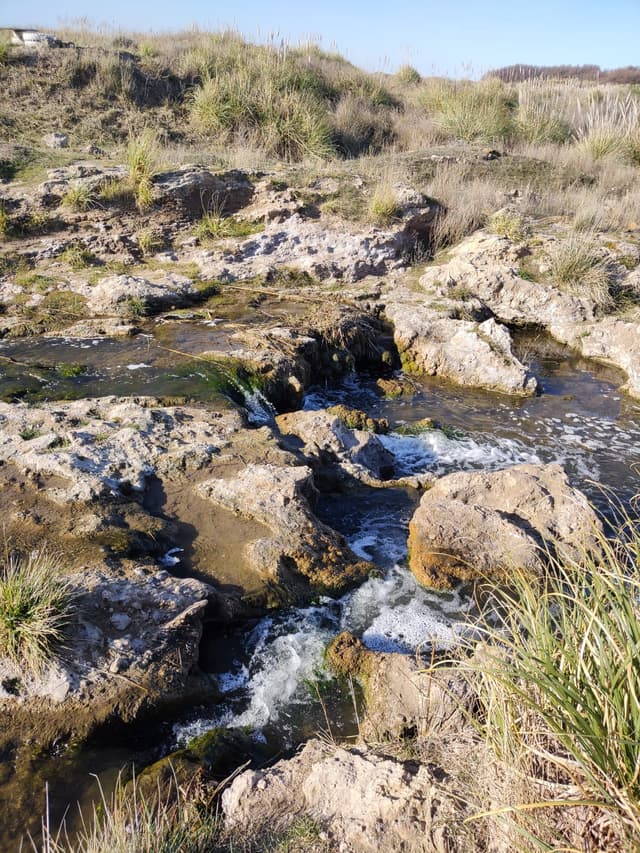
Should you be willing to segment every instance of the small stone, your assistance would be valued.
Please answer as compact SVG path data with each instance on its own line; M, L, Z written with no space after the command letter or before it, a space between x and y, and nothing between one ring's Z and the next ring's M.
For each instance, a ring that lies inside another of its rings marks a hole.
M169 576L168 572L164 570L159 570L161 571L156 572L154 578L155 576L155 579L161 582L165 581Z
M44 144L51 148L58 149L67 148L69 143L68 135L58 132L53 132L44 136L43 139Z
M111 664L109 668L109 672L116 674L122 673L128 669L130 665L130 662L128 658L124 656L118 656Z
M131 621L130 617L124 613L114 613L111 617L111 621L114 626L117 630L125 630L129 625Z

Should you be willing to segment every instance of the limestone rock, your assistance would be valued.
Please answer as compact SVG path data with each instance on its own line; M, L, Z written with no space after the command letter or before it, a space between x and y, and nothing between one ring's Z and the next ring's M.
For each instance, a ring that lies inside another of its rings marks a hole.
M490 319L480 323L440 316L426 305L399 299L389 299L385 307L385 314L393 323L395 341L406 370L420 374L441 376L462 385L469 385L526 397L535 394L538 388L538 382L512 352L510 335L505 327Z
M194 165L188 165L174 171L162 173L156 176L153 182L157 197L162 202L174 204L190 216L198 217L216 207L226 214L235 213L249 203L254 192L253 185L246 174L235 170L220 174L215 174L204 168Z
M315 490L310 469L304 466L284 467L268 464L251 464L231 479L214 479L205 481L198 486L199 494L236 513L264 524L273 532L273 537L252 542L247 547L247 555L251 565L259 574L278 583L286 582L288 588L293 589L298 584L302 591L310 588L316 591L337 594L364 580L372 568L370 564L357 558L340 535L319 521L312 512L310 501L314 500Z
M451 578L468 579L489 574L507 575L511 569L522 569L532 572L541 571L547 553L578 557L586 550L597 550L600 524L595 513L582 493L571 487L561 466L523 464L493 473L458 472L441 478L424 496L410 523L409 534L410 567L420 582L428 586L447 587Z
M383 445L374 433L360 429L350 429L338 413L326 410L300 411L280 416L276 421L283 435L296 435L304 444L305 452L315 455L320 454L342 466L346 472L359 479L371 477L378 479L389 479L393 473L394 460L392 455Z
M267 770L247 771L238 776L222 795L222 809L230 827L257 828L264 826L277 827L284 815L309 814L326 827L336 848L364 853L377 853L381 850L401 850L411 853L425 851L444 853L452 850L448 823L457 818L455 800L446 797L446 781L438 780L432 769L414 762L396 760L363 750L332 748L317 740L310 740L298 755Z
M199 294L191 279L174 273L166 274L162 280L153 282L143 278L125 275L114 275L101 280L89 293L87 303L91 312L98 315L142 313L165 309L172 306L181 307L190 305L198 298Z
M46 146L50 148L57 149L67 148L69 143L68 135L60 132L53 132L43 136L43 141Z
M77 598L65 639L66 647L63 654L40 674L29 674L9 660L0 658L0 746L12 740L22 742L30 739L42 745L72 732L75 737L84 737L97 725L109 719L131 720L144 708L177 701L183 696L190 674L197 663L203 620L208 598L214 593L207 585L194 579L178 579L168 576L161 581L141 569L127 577L113 577L105 565L71 576L70 582ZM126 680L119 675L126 670Z

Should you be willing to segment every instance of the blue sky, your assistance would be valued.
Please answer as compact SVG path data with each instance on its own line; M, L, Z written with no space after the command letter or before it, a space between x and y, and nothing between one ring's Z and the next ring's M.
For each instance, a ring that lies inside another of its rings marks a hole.
M171 0L113 0L99 4L78 0L0 0L0 24L51 27L83 18L96 25L104 24L123 29L164 31L185 28L193 24L212 29L229 26L238 29L250 40L263 40L273 33L294 43L311 36L326 48L338 50L357 64L372 70L392 71L408 61L424 73L462 74L467 68L474 77L487 69L518 62L537 64L597 64L607 68L640 63L640 0L497 0L493 2L465 0L316 0L303 9L301 0L243 0L236 4L191 0L182 3Z

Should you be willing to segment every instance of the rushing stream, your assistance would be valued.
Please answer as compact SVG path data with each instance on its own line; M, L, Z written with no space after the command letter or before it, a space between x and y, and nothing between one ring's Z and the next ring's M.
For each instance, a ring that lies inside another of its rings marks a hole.
M31 784L67 779L56 799L76 799L90 788L89 771L112 774L127 758L142 763L215 726L249 727L258 739L273 740L276 749L289 748L328 724L324 713L335 721L335 733L346 735L354 733L356 697L333 696L322 673L324 647L339 631L347 629L360 636L369 648L410 652L452 642L460 628L470 601L463 588L442 594L420 588L405 565L407 525L419 497L413 490L360 488L347 495L324 495L318 510L319 517L344 533L356 553L377 563L380 573L340 600L322 599L305 608L285 611L204 641L200 663L215 681L224 701L213 707L197 707L177 719L161 721L153 731L116 736L109 746L94 744L74 756L42 758ZM640 405L617 390L624 380L618 371L574 358L546 340L521 339L518 343L533 353L532 368L543 384L542 396L519 400L476 390L465 390L434 379L420 380L415 397L386 400L377 395L373 381L353 377L336 388L312 388L304 404L311 409L341 402L389 420L392 431L381 440L394 455L398 473L434 472L438 475L461 469L497 469L521 462L561 462L574 485L584 490L604 512L607 506L606 488L626 503L639 491L640 451ZM174 357L169 371L166 353L151 336L113 341L81 343L60 338L0 345L0 354L18 359L19 364L0 364L0 394L10 396L19 385L27 398L116 394L187 395L202 401L219 400L207 373ZM392 429L429 417L447 426L417 435L401 435ZM83 363L84 374L69 377L59 364ZM188 327L181 325L176 349L188 350ZM49 371L24 366L28 361L58 365Z

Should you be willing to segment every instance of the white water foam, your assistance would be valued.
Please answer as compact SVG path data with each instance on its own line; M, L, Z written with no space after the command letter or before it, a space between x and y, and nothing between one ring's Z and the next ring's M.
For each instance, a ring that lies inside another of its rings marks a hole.
M495 470L520 463L538 463L542 460L534 450L513 439L503 439L498 442L467 436L460 438L451 438L440 430L433 429L416 436L406 436L396 433L379 436L380 441L394 456L399 473L408 475L430 471L439 476L457 470Z

